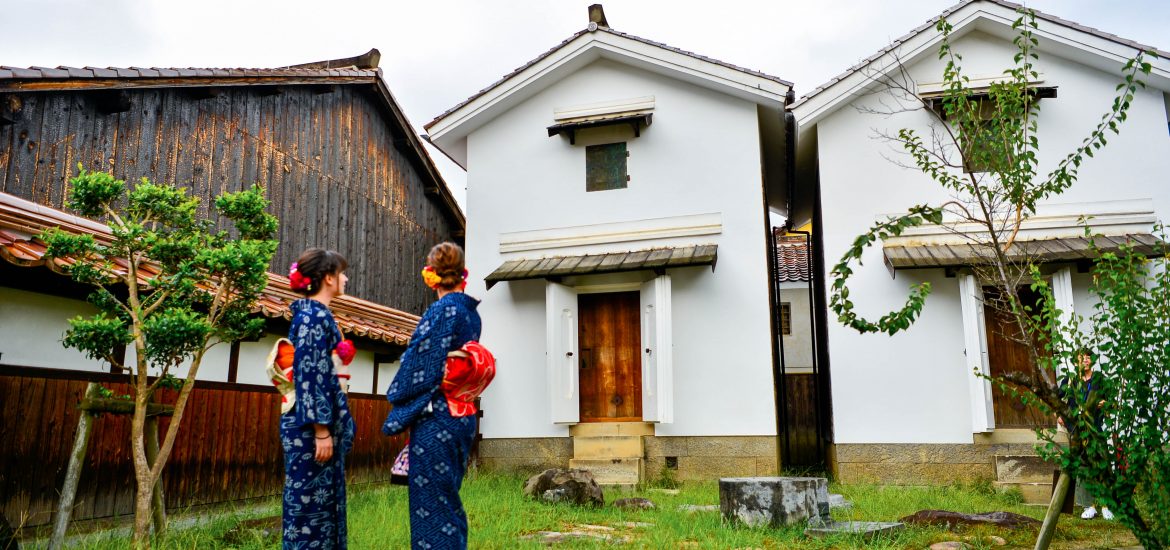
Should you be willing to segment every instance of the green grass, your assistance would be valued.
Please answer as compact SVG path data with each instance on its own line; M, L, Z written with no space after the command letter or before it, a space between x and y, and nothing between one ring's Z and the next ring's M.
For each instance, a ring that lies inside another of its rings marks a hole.
M658 504L655 510L622 510L609 506L595 510L564 505L546 505L525 499L521 493L522 477L474 473L466 480L462 493L471 526L471 547L493 549L546 548L541 542L521 538L542 531L567 531L582 525L613 527L612 535L628 538L627 548L781 548L812 549L843 548L927 548L931 543L970 536L973 548L991 548L983 539L991 534L1005 538L1011 547L1032 547L1035 533L982 528L956 534L935 528L912 527L891 538L868 541L848 536L824 539L805 538L802 527L773 530L724 526L718 512L680 512L680 504L718 504L718 490L715 482L687 482L680 485L680 494L672 495L650 490L605 495L608 500L642 495ZM834 511L834 519L888 521L925 509L943 509L971 513L1004 510L1041 518L1044 509L1020 505L1018 496L998 495L987 486L915 488L886 486L834 485L831 489L855 503L851 511ZM409 534L406 490L402 486L359 487L351 491L349 506L350 547L358 550L409 548ZM160 547L170 549L239 548L243 550L278 548L279 544L252 543L232 547L219 538L241 519L280 512L274 503L265 510L224 514L188 528L175 528ZM1054 548L1105 548L1137 544L1122 526L1098 520L1089 522L1066 516L1061 518ZM114 550L128 547L125 533L87 535L70 546L87 550ZM611 542L576 540L556 545L561 548L609 548L617 545ZM649 523L647 527L625 526L626 522Z

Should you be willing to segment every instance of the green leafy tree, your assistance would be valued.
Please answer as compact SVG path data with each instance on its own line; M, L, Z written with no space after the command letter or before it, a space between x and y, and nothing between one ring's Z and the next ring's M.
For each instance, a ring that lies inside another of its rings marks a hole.
M68 272L75 280L95 287L88 300L99 310L94 316L72 318L63 343L93 358L102 359L130 375L133 405L131 444L136 486L134 541L139 547L150 547L151 498L176 440L183 415L204 355L213 344L255 337L263 330L264 320L252 314L253 305L267 283L267 270L276 248L277 219L264 211L268 204L261 186L222 195L214 201L218 213L234 225L234 231L216 230L212 221L198 217L199 198L188 196L186 189L154 183L145 178L132 188L109 173L87 171L81 166L79 175L71 179L68 206L85 217L104 219L110 230L109 236L78 235L55 229L42 234L49 257L72 260ZM153 462L148 460L145 433L148 404L163 386L178 386L171 420ZM133 360L122 363L113 351L126 345L134 349ZM190 364L185 380L176 380L172 373L185 362Z
M1029 248L1016 242L1022 223L1036 212L1036 205L1069 189L1077 180L1080 166L1102 148L1125 120L1136 92L1145 85L1139 77L1150 73L1152 52L1139 52L1125 65L1111 106L1088 136L1044 175L1040 173L1037 124L1041 105L1039 91L1030 84L1039 80L1035 13L1023 8L1013 25L1015 52L1012 66L985 89L972 89L970 78L962 73L962 55L951 47L951 25L942 17L935 28L943 35L938 57L944 61L942 93L934 97L922 98L903 64L874 78L895 97L895 109L867 111L887 115L921 109L932 117L928 132L906 128L885 137L901 146L912 162L906 165L927 175L952 198L946 202L913 206L907 213L877 223L857 238L832 270L830 307L841 323L863 333L881 332L892 335L909 328L918 317L930 291L929 282L914 285L904 306L872 321L857 314L847 283L866 248L922 224L937 224L965 240L978 254L970 266L982 283L994 286L996 299L985 305L1003 310L1012 321L1008 337L1024 344L1040 376L1013 373L993 380L1013 394L1062 419L1069 426L1080 426L1084 411L1064 399L1062 364L1069 360L1068 348L1054 344L1071 338L1068 326L1040 323L1036 317L1052 316L1053 312L1041 313L1020 300L1019 289L1033 284L1037 268ZM1123 502L1123 484L1103 453L1110 435L1101 430L1077 430L1065 451L1049 445L1049 454L1071 469L1094 463L1090 490L1114 491L1108 502ZM1061 482L1037 546L1046 547L1055 526L1056 506L1067 489L1067 481ZM1133 509L1119 504L1119 515L1145 542L1149 527L1134 519ZM1140 325L1110 323L1099 328L1104 332L1135 329ZM1118 336L1117 340L1102 340L1098 347L1104 351L1118 341L1131 341L1139 335ZM1122 271L1101 272L1103 277L1114 279L1136 274ZM1109 361L1116 366L1104 375L1118 377L1120 356ZM1115 296L1115 288L1099 287L1102 298ZM1134 400L1133 408L1149 407L1151 400ZM1098 268L1120 268L1120 264L1104 262ZM1137 414L1125 413L1116 418L1138 419ZM1138 453L1130 457L1133 462L1150 456ZM1102 313L1101 322L1113 320Z
M1034 332L1045 336L1044 368L1065 374L1059 393L1036 400L1041 409L1058 414L1068 432L1068 446L1057 443L1055 429L1041 430L1042 455L1061 466L1135 534L1146 549L1170 547L1170 432L1170 266L1168 246L1159 246L1161 257L1151 260L1126 245L1118 253L1103 252L1092 271L1091 293L1097 301L1089 318L1058 310L1047 283L1035 269L1033 286L1046 298L1029 317ZM1091 363L1096 375L1078 372ZM1047 403L1058 399L1062 407L1054 409Z

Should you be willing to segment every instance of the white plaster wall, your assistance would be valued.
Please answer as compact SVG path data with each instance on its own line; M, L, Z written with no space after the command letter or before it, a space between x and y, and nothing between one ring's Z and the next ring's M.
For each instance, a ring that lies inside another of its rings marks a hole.
M266 373L268 355L278 339L285 336L284 334L273 334L269 333L262 337L258 342L241 342L240 347L239 360L236 379L237 383L260 385L272 385Z
M812 360L813 353L812 344L812 336L808 290L804 283L782 283L781 292L781 302L791 304L791 334L783 336L783 350L785 361L785 373L811 373L813 365Z
M722 214L722 234L710 240L720 245L718 268L673 269L675 423L656 428L659 435L758 435L775 433L767 293L767 278L757 113L755 104L604 60L584 67L469 135L468 214L468 265L474 275L468 291L483 298L484 341L498 357L497 379L484 395L484 437L538 437L566 435L566 428L550 423L544 352L544 281L502 283L486 292L481 279L502 263L498 235L508 232L717 212ZM546 136L554 108L649 95L655 96L654 124L628 142L630 182L627 189L585 193L585 147L569 145L567 138ZM547 255L577 253L589 247L547 250ZM628 249L649 248L662 243L648 242L624 243Z
M228 380L230 356L230 343L215 343L205 354L200 365L196 378L202 380L224 382ZM170 374L179 378L185 378L189 375L190 359L171 369ZM126 365L132 365L137 359L137 354L133 345L128 345L126 352ZM158 375L161 371L151 367L148 372L152 375ZM241 361L240 370L245 370L249 367Z
M88 358L77 350L64 347L61 341L69 327L68 319L78 316L89 316L96 313L96 309L86 302L0 286L0 363L11 365L102 372L108 372L109 366L105 362Z
M840 443L916 442L927 443L971 443L968 380L963 365L963 343L957 279L944 278L940 270L901 271L893 281L883 266L879 246L866 251L864 265L851 280L851 296L861 314L872 319L902 305L910 282L930 281L935 289L915 327L896 336L860 335L830 319L828 335L832 373L835 440ZM923 128L928 116L922 113L905 113L886 118L859 113L853 106L843 106L818 124L826 263L835 264L855 236L865 230L879 214L898 212L921 202L939 203L948 197L937 185L919 172L897 166L885 157L908 161L899 148L875 138L875 130L891 134L904 127ZM1139 91L1120 136L1110 136L1108 147L1082 165L1080 182L1053 202L1085 202L1108 199L1154 198L1156 212L1164 222L1170 209L1170 144L1161 90ZM1118 77L1043 52L1037 68L1046 76L1045 85L1059 86L1059 98L1042 100L1039 124L1040 174L1045 174L1092 130L1111 103ZM971 78L999 74L1011 61L1011 44L982 33L971 33L955 42ZM941 61L928 59L910 67L918 82L940 81ZM1086 296L1083 276L1074 277L1078 313ZM880 107L878 95L857 99L855 106Z

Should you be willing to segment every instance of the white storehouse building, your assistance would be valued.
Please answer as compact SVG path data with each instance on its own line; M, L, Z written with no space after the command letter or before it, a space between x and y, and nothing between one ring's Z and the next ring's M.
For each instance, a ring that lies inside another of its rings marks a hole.
M426 125L430 140L467 171L467 262L474 275L467 292L482 298L483 341L496 353L500 366L496 381L483 398L481 462L490 468L527 470L569 464L591 468L604 483L630 484L675 468L680 478L764 474L777 471L777 423L773 364L777 345L771 309L769 199L782 206L786 184L784 107L792 98L786 81L611 29L598 5L591 7L589 26Z
M996 373L1029 368L997 329L1000 320L982 306L982 282L967 267L960 249L964 238L939 227L923 227L869 249L851 282L851 294L861 314L870 319L902 306L911 284L929 281L934 289L914 327L892 337L859 334L829 319L823 343L832 371L832 416L836 470L841 480L917 483L993 478L1043 495L1048 479L1012 478L1007 471L1015 455L1033 454L1031 427L1053 422L1020 406L972 372ZM792 210L796 223L812 221L819 263L814 275L823 300L828 271L856 237L885 214L903 212L914 204L946 202L947 193L921 172L899 165L900 146L874 137L910 127L927 136L932 118L923 110L878 116L866 112L888 110L890 96L877 81L894 74L900 62L919 96L937 92L944 62L937 56L941 38L935 18L791 105L798 124L797 159L799 198ZM1119 135L1081 167L1078 184L1045 204L1025 224L1019 240L1040 250L1060 308L1086 315L1092 311L1088 262L1078 218L1089 215L1095 232L1118 241L1128 238L1149 245L1153 223L1166 220L1170 209L1170 54L1159 50L1145 88L1138 91ZM1038 89L1045 90L1038 119L1041 176L1081 143L1110 107L1124 62L1150 47L1045 14L1038 14ZM1013 25L1019 5L995 0L969 0L943 14L954 29L950 39L975 87L998 76L1014 62Z

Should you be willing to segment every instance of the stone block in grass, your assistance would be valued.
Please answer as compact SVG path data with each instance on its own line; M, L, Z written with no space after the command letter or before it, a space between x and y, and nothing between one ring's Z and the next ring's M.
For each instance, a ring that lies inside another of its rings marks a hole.
M769 526L778 527L814 520L818 522L830 522L829 496L827 479L810 477L741 477L737 478L723 478L719 480L720 496L720 506L724 519L730 523L738 523L753 527Z

